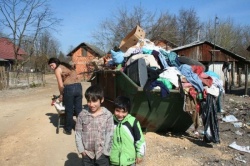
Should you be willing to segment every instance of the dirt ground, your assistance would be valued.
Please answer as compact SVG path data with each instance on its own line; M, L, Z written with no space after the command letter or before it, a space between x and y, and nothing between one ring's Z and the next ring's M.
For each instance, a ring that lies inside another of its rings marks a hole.
M51 101L51 96L58 93L56 80L53 75L46 75L46 85L42 87L23 89L8 90L0 91L0 166L11 166L15 165L22 166L63 166L76 166L81 165L81 158L78 154L76 148L73 134L69 136L62 133L62 128L58 134L56 133L57 115L55 108L50 105ZM243 127L237 128L231 123L219 120L220 136L221 144L206 144L201 139L192 134L192 127L186 133L170 133L158 134L150 132L145 134L147 146L147 152L144 160L141 166L157 166L174 165L178 166L213 165L249 165L250 161L250 153L240 151L228 146L234 141L241 146L250 146L250 104L250 98L246 96L226 95L224 101L224 105L223 109L225 112L217 116L233 115L241 122L243 122ZM90 84L85 82L83 83L84 91ZM202 125L199 130L202 131ZM84 104L87 101L83 100Z

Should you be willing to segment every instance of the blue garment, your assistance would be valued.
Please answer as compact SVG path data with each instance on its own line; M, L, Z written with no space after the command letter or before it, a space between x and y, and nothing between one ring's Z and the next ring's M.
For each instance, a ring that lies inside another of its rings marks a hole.
M217 78L220 79L220 76L214 72L209 70L209 71L205 72L205 74L209 75L207 76L212 76Z
M122 51L118 51L116 52L112 50L111 49L111 53L112 59L114 63L115 64L119 64L123 63L124 59L124 53Z
M155 58L159 65L160 65L161 69L165 69L165 68L169 67L165 58L161 53L155 50L154 49L151 53Z
M178 67L181 65L178 59L176 58L178 57L176 53L174 52L170 52L172 51L168 52L162 49L160 49L160 53L165 57L169 65L169 66L173 66Z
M66 121L65 126L64 128L66 132L71 132L72 129L74 124L73 122L73 118L74 112L77 117L82 110L82 87L81 83L74 83L76 84L72 84L66 85L64 86L63 101L63 103L65 107L65 111Z
M153 50L143 47L142 48L142 53L145 54L152 54L152 52Z
M192 71L192 67L190 65L184 64L180 66L179 69L181 73L181 74L185 76L189 83L191 83L194 87L199 93L203 92L204 88L201 80L197 74Z
M165 70L168 66L169 68L169 66L164 56L164 54L163 56L160 52L158 56Z
M163 82L159 81L156 80L156 81L151 82L150 87L149 85L149 90L152 90L154 87L159 86L161 89L161 97L167 97L168 94L170 94L170 92L168 88L167 87Z

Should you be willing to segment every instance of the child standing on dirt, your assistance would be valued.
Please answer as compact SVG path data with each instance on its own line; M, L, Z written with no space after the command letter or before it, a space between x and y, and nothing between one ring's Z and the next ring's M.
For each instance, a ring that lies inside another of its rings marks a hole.
M115 106L114 115L114 122L115 126L113 140L110 157L110 161L112 166L124 165L129 166L135 166L135 164L139 164L142 160L145 154L146 146L145 140L143 135L139 121L136 118L129 114L131 105L130 99L124 96L120 96L116 98L114 102Z
M104 100L104 94L103 89L96 85L92 85L87 89L85 93L85 97L87 101L87 108L82 110L82 112L78 115L76 123L75 133L76 145L78 150L82 155L83 165L86 166L95 166L93 165L108 166L109 164L109 158L111 147L113 133L113 129L114 125L112 113L104 107L101 107L101 104Z

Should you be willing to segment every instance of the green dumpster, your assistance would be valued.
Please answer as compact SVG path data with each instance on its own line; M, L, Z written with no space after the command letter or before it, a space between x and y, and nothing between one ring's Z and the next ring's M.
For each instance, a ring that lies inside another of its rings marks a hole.
M107 108L112 112L114 111L113 101L117 96L122 95L126 96L130 98L132 102L131 114L139 120L142 127L144 129L147 131L157 132L159 133L171 131L172 132L183 132L187 130L192 124L192 120L191 116L187 113L183 111L184 98L181 95L178 90L171 90L168 97L162 98L160 94L160 90L152 90L150 93L150 98L151 111L148 104L148 99L146 94L142 87L140 87L136 84L124 73L120 71L110 70L102 70L97 72L96 72L92 79L91 84L97 84L103 87L104 91L105 97L103 105Z

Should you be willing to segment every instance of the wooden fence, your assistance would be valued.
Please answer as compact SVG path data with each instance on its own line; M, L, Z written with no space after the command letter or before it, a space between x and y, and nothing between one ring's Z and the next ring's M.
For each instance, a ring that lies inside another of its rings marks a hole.
M5 68L2 66L0 66L0 90L5 89L6 89L6 88L7 84L6 86L7 81L6 77Z
M5 89L21 88L26 87L32 87L44 85L45 81L44 78L44 74L41 72L14 72L4 71L5 70L0 67L0 90Z

